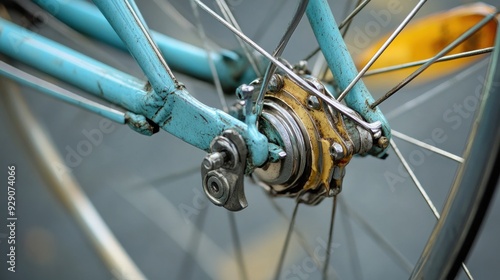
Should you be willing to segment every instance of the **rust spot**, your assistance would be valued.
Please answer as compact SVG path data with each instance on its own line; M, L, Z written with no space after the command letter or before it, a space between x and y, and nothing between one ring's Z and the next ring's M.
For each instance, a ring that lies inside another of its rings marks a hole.
M99 90L99 94L100 96L104 96L104 93L101 85L100 82L97 82L97 86Z
M164 125L168 125L171 121L172 120L172 116L170 116L172 115L168 116L164 123Z
M144 87L144 90L147 92L151 91L152 89L151 83L148 81L147 81Z
M209 123L207 119L201 114L200 113L200 117L208 124Z

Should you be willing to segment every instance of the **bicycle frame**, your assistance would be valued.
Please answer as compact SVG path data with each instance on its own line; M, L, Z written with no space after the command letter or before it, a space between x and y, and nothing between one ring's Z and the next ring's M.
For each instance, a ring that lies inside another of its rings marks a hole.
M196 147L208 151L213 138L220 135L224 130L235 129L247 142L251 165L258 166L264 164L272 153L276 153L276 147L268 142L266 137L258 131L255 122L242 122L220 110L206 106L191 96L182 84L176 80L169 66L198 78L209 80L211 76L209 64L210 55L225 87L236 86L245 80L250 81L252 77L252 72L243 58L234 52L224 50L218 53L210 54L200 48L178 41L156 32L151 35L138 9L132 0L94 0L101 13L94 7L82 1L34 0L43 8L67 24L80 31L116 47L127 48L138 63L147 77L147 82L131 76L46 38L0 18L0 52L6 55L130 111L121 123L128 122L131 127L144 134L152 130L151 126L157 125L166 131ZM324 55L340 87L344 88L356 77L357 71L336 24L330 8L326 0L310 0L306 13ZM363 83L359 81L346 98L345 103L369 122L381 121L384 136L390 137L389 125L378 108L373 109L369 107L373 99ZM30 86L35 86L21 77L0 69L0 74ZM154 44L158 44L163 55L157 51ZM98 113L95 109L86 107L92 111ZM76 101L74 104L85 107ZM377 151L380 156L383 151Z

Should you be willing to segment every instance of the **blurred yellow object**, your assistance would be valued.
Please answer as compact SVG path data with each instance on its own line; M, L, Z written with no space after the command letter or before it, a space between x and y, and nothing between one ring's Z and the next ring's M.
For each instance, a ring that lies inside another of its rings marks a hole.
M487 15L495 13L495 8L483 3L476 3L455 8L451 10L434 14L415 21L408 25L370 68L372 70L431 58L461 35L480 21ZM493 19L466 40L445 55L456 54L490 47L494 46L498 19ZM441 77L466 66L482 56L472 56L434 64L415 80L421 82ZM417 66L390 72L386 74L378 74L366 80L369 84L377 81L387 83L389 78L395 84L416 70ZM387 34L355 57L356 66L360 69L368 62L391 34Z

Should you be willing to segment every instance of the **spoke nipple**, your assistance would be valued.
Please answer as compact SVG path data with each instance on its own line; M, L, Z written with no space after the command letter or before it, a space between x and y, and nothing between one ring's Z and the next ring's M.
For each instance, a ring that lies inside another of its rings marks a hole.
M314 95L310 95L307 100L307 104L308 108L313 109L319 109L320 107L320 103L319 99L315 96Z
M340 192L339 188L333 188L329 190L328 195L330 197L332 197L340 193Z
M384 149L388 147L389 143L389 139L387 137L383 136L381 136L377 141L377 146L379 146L379 147Z

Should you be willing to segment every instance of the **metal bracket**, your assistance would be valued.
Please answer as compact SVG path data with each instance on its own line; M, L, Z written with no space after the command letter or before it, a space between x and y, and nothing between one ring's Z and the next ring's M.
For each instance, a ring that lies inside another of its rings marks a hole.
M145 117L142 115L135 114L131 112L127 112L125 115L125 121L131 129L132 129L137 132L147 136L151 136L159 131L159 126L151 121L150 121Z
M221 206L232 211L239 211L247 207L248 204L244 192L244 174L247 156L248 151L245 142L241 136L233 130L225 130L222 135L215 138L211 144L211 152L205 157L201 166L201 173L204 190L210 201L216 205Z

